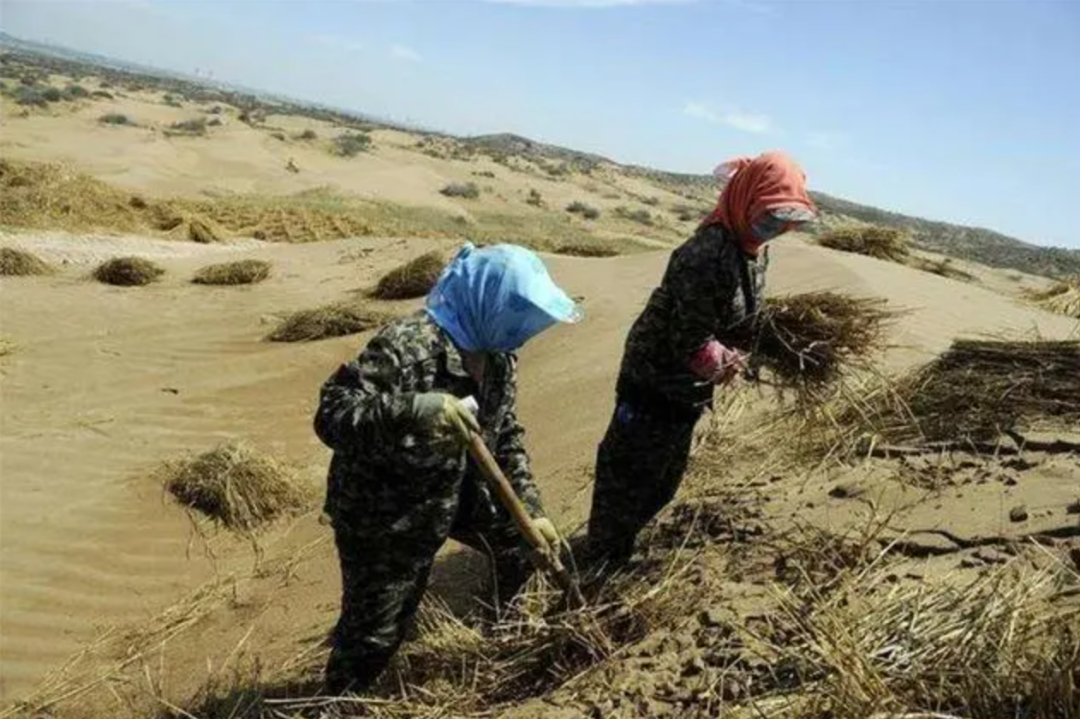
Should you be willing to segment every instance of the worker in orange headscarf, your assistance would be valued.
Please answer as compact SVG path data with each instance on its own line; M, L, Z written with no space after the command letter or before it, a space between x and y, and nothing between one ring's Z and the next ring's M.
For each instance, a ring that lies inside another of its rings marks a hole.
M714 387L732 381L745 366L745 357L725 343L726 332L753 314L762 302L767 258L766 243L813 219L817 211L805 188L805 174L793 160L781 152L767 152L755 158L740 158L721 164L715 173L724 184L715 210L700 224L694 236L673 252L663 278L629 332L616 389L616 408L597 455L596 476L588 534L590 555L619 565L631 557L638 532L675 496L687 464L694 426L706 407L711 407Z

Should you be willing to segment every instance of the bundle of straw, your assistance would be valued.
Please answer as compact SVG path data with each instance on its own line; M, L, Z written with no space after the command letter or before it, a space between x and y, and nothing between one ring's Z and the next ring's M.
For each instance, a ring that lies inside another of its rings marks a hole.
M440 251L431 251L415 258L391 270L379 280L371 295L377 298L387 300L397 300L423 297L433 288L446 264L446 259Z
M851 297L831 292L816 292L769 299L752 320L739 326L726 338L737 348L749 354L752 369L763 367L771 371L780 386L808 390L832 383L848 368L867 362L869 355L883 346L885 321L895 314L884 308L884 300Z
M908 236L902 231L894 228L873 225L840 227L826 232L818 237L818 244L829 248L852 253L861 254L885 260L902 263L906 261L910 253Z
M961 438L975 440L994 439L1001 433L1014 430L1020 420L1057 419L1069 424L1080 422L1080 341L992 341L958 340L942 356L907 381L901 389L904 400L925 436L932 439Z
M1074 317L1080 319L1080 275L1058 282L1046 290L1029 292L1028 296L1030 300L1039 306L1049 311Z
M346 303L338 303L312 309L295 312L284 319L280 325L267 336L268 341L287 342L312 341L361 333L380 326L392 319L389 314L367 308L361 305Z
M52 274L54 270L49 264L32 253L14 248L4 247L0 249L0 276L27 276Z
M165 463L158 472L164 487L182 503L200 511L230 528L250 531L267 521L303 509L311 499L311 492L298 482L293 472L277 460L241 443L227 443L200 455L186 459Z
M868 439L889 444L915 446L925 442L954 444L987 443L1028 426L1075 427L1080 421L1080 341L1054 341L958 340L941 357L895 380L877 376L874 382L846 388L837 401L824 408L817 420L803 426L812 451L862 452Z

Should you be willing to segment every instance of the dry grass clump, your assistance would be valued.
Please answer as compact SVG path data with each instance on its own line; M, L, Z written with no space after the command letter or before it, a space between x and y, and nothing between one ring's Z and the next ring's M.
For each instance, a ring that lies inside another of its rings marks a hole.
M1068 425L1080 422L1080 341L1010 341L958 340L938 359L901 382L898 392L907 410L915 420L923 436L932 440L989 440L1016 429L1021 420L1055 419Z
M202 268L197 272L192 281L197 284L214 285L233 285L252 284L264 281L269 277L272 265L269 261L254 259L248 259L233 262L214 264Z
M165 487L178 501L203 513L231 529L251 530L278 517L302 510L308 505L311 493L299 483L293 472L280 462L241 443L228 443L195 457L166 463L159 472Z
M93 277L103 283L119 286L140 286L147 285L157 280L165 273L165 269L150 260L137 257L121 257L108 260L98 266L93 272Z
M851 297L831 292L816 292L768 299L755 317L732 332L732 343L739 349L749 353L751 369L766 368L774 375L779 387L809 390L834 382L847 368L865 364L872 353L883 347L885 322L896 314L885 309L883 300Z
M286 342L311 341L360 333L383 325L390 319L390 315L355 304L340 303L297 312L289 316L266 338L271 341Z
M1080 318L1080 276L1077 276L1058 282L1046 290L1032 291L1028 293L1028 299L1044 309L1053 312L1070 316L1076 318Z
M1080 607L1051 600L1052 586L1065 570L1047 570L1021 575L1009 565L964 587L953 584L893 584L884 570L854 575L830 596L782 597L768 662L779 671L786 669L786 683L774 675L771 684L787 684L754 701L758 711L784 706L800 717L851 719L873 716L912 716L921 711L990 719L1004 716L1075 717L1080 713Z
M906 261L910 253L909 240L906 234L897 229L873 225L839 227L826 231L817 238L818 244L829 248L902 263Z
M0 357L3 357L14 354L18 347L17 343L13 339L6 335L0 335Z
M1074 427L1080 424L1080 341L1057 341L957 340L941 357L894 380L877 376L863 386L848 389L795 434L802 434L810 452L862 453L876 445L916 447L927 442L965 445L994 442L1003 436L1031 427Z
M978 279L973 275L954 266L950 258L943 258L938 260L934 260L918 257L911 257L908 262L909 265L917 269L951 279L967 282L974 282Z
M618 256L620 253L617 249L609 245L599 243L579 242L569 242L557 246L554 251L559 254L583 257L600 258Z
M30 276L51 274L55 271L49 264L30 252L13 248L3 247L0 251L0 276Z
M447 262L445 256L440 251L431 251L415 258L390 271L379 280L372 293L373 297L386 300L398 300L422 297L428 294L435 285Z

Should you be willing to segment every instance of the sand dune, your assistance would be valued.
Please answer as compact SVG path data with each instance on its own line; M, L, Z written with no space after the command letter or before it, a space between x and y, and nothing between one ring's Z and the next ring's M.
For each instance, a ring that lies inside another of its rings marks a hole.
M4 332L14 337L21 349L2 364L2 550L4 698L17 698L103 626L148 616L211 575L212 564L197 548L188 555L190 531L184 514L163 499L148 474L159 461L230 438L245 438L308 467L313 481L321 481L327 456L309 429L319 383L363 341L359 336L296 346L261 342L271 315L338 299L371 282L383 268L432 246L430 242L368 239L315 245L234 249L229 256L258 256L275 262L273 278L252 288L206 288L187 284L189 274L221 253L162 258L170 273L159 285L131 290L106 287L83 279L74 267L55 278L5 279L0 301ZM556 328L523 352L521 411L539 482L552 512L567 526L584 519L592 454L610 413L614 378L625 332L663 270L667 253L598 260L547 257L552 272L571 294L582 297L588 319L581 325ZM1038 331L1048 337L1068 336L1076 322L1038 311L986 290L871 259L828 251L792 238L777 244L770 278L772 292L832 289L885 297L893 306L911 311L898 321L889 363L895 368L928 358L959 334ZM318 593L324 612L337 598L332 554L326 554ZM251 561L242 547L219 544L220 567ZM46 256L54 237L39 241ZM313 524L306 531L315 538L321 529Z

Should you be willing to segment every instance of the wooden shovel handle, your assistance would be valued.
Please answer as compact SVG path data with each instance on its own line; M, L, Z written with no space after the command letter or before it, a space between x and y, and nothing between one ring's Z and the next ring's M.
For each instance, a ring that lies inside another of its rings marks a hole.
M564 591L572 607L584 607L585 601L576 580L560 560L560 546L552 546L547 539L535 529L532 518L528 513L509 481L488 449L481 436L474 432L468 431L468 449L493 487L500 501L509 512L525 539L534 549L533 560L540 570L548 572Z

